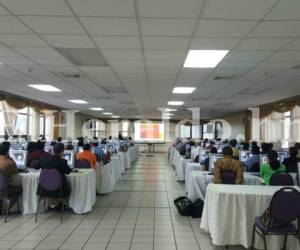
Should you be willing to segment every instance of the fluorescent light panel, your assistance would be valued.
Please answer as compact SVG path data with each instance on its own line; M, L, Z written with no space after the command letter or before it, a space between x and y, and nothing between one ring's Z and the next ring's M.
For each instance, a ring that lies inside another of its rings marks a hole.
M102 111L104 109L100 107L92 107L94 108L90 108L90 110L97 111Z
M173 93L176 94L191 94L195 89L195 87L176 87L173 89Z
M176 109L167 108L166 110L165 108L165 111L170 112L176 112L178 110Z
M175 106L179 106L184 104L184 102L182 101L170 101L169 100L168 105Z
M76 99L72 100L70 100L68 101L74 103L79 104L88 104L88 102L84 100Z
M41 84L30 84L27 86L40 90L40 91L49 92L61 92L61 90L51 85Z
M120 116L113 115L112 118L120 118Z
M173 116L173 114L171 113L163 113L163 116Z
M101 114L106 115L113 115L113 113L109 112L104 112Z
M226 55L229 51L230 50L190 50L187 55L184 65L184 68L215 68L219 63Z

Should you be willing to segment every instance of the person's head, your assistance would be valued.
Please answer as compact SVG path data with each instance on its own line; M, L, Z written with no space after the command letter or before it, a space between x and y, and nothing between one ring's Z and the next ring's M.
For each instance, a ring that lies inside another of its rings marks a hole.
M107 139L112 140L112 136L108 136L110 137Z
M36 143L31 141L31 142L28 143L27 149L28 153L33 152L35 149L36 151Z
M66 147L66 150L73 150L74 148L72 144L73 143L69 143Z
M300 143L298 142L294 144L296 145L294 145L298 151L299 149L300 151Z
M278 159L278 155L276 151L274 150L269 150L267 154L268 159L270 167L274 170L277 170L280 166L280 161Z
M94 140L98 140L98 137L96 136L93 137Z
M249 143L246 143L246 141L243 145L243 149L245 150L249 150Z
M62 137L58 137L57 140L58 143L61 143L62 141Z
M213 146L212 148L211 146L210 153L213 154L217 154L218 152L217 148Z
M84 144L83 149L85 151L90 151L91 149L91 145L89 143L85 143L87 144Z
M51 141L50 146L55 146L57 144L56 141Z
M270 145L267 143L262 143L261 145L262 153L264 154L268 153L268 152L270 149Z
M273 143L269 143L269 150L272 150L274 146L274 144Z
M9 148L7 149L10 149L10 144L11 146L10 142L6 141L5 141L1 144L4 146Z
M251 151L253 155L257 155L260 154L260 148L257 146L252 146L252 150Z
M8 148L7 144L3 144L3 142L0 146L0 155L5 156L7 156L9 153L9 146Z
M41 141L38 141L36 144L36 150L43 151L44 151L45 145L45 143Z
M215 141L211 140L210 139L210 143L209 141L210 145L215 145Z
M231 147L227 146L223 148L222 153L224 156L231 157L233 156L233 151Z
M53 148L53 152L54 154L59 156L63 156L64 150L64 144L62 143L57 143Z
M294 157L292 158L297 157L298 153L298 151L296 147L290 147L289 149L289 153L290 157Z
M229 141L229 145L234 148L235 148L237 144L237 140L235 139L233 139Z
M9 138L9 136L8 135L4 135L4 139L7 141Z
M94 142L93 145L94 147L98 147L99 145L99 143L98 142Z

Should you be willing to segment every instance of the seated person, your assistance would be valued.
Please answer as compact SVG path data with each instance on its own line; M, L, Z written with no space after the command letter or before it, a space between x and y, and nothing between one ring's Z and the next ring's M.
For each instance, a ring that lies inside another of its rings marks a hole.
M73 150L74 148L72 144L72 142L69 142L66 147L66 150Z
M270 179L273 174L279 172L286 172L286 166L280 163L280 162L278 159L278 155L276 151L274 150L270 150L267 154L268 159L268 163L266 164L261 165L260 170L260 174L263 179L264 179L265 185L269 185Z
M84 139L85 138L81 137L76 138L78 139L78 144L77 142L78 147L83 147L84 145Z
M93 145L94 153L96 157L97 161L101 162L101 160L102 162L105 156L105 154L102 148L99 147L99 143L98 142L94 142Z
M64 144L62 143L58 143L54 146L53 151L53 155L48 155L48 156L41 159L40 160L40 165L42 169L56 169L61 174L63 182L62 185L62 189L63 197L65 198L70 196L71 190L70 186L65 175L67 175L71 172L71 168L68 166L67 162L68 161L63 158L64 152ZM49 197L56 198L62 197L59 190L55 191L51 191L43 194ZM39 187L38 186L37 194L39 195L41 192L41 188Z
M229 141L229 145L231 148L233 152L233 158L238 159L239 157L239 150L236 148L237 144L237 140L235 139L233 139Z
M40 141L38 141L35 145L35 149L31 152L28 155L27 166L31 167L31 162L35 160L39 160L44 157L49 156L49 153L44 151L45 145L45 143Z
M23 189L19 186L12 185L13 177L18 172L17 167L15 162L9 155L9 149L10 147L9 142L4 142L0 147L0 171L2 171L6 177L7 185L7 194L9 197L13 196L17 196L21 194Z
M57 139L57 143L61 143L62 141L62 137L58 137Z
M77 156L77 160L82 159L83 159L87 160L90 164L91 168L95 168L96 164L96 158L95 154L92 153L91 149L91 145L87 143L83 147L83 151L78 153Z
M298 142L296 142L294 146L295 146L298 152L297 157L300 158L300 143Z
M253 146L251 151L252 155L252 156L248 158L244 164L247 170L250 171L251 171L251 167L255 164L260 162L260 148L257 146Z
M245 142L243 145L243 150L249 150L250 145L248 144L250 143Z
M209 167L209 157L206 157L204 161L202 163L204 166L204 171L208 171ZM217 154L218 152L216 147L211 147L210 152L212 154Z
M284 159L283 163L286 167L287 172L297 173L298 171L298 162L300 162L300 159L296 156L298 155L298 151L296 147L290 147L289 150L289 158Z
M268 143L262 143L261 146L261 154L266 154L272 149L272 145Z
M214 171L214 179L213 181L215 184L222 183L222 179L221 176L222 171L228 171L235 172L236 174L236 178L235 183L238 184L243 184L243 175L244 169L242 164L239 160L233 159L233 151L231 147L228 146L223 148L222 155L223 153L223 158L218 160L215 162Z

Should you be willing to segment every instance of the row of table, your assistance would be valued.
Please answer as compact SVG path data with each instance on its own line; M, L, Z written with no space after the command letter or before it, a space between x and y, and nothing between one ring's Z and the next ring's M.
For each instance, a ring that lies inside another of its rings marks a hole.
M81 169L77 172L73 172L66 176L71 186L71 194L69 198L69 207L77 214L83 214L91 211L96 202L96 193L102 194L112 192L116 183L121 179L121 175L132 166L130 164L138 159L139 152L138 146L135 145L129 148L127 152L121 152L111 157L111 162L105 165L97 164L95 169ZM29 169L29 173L20 173L15 176L14 183L23 187L23 192L20 198L20 207L23 215L36 213L37 206L37 197L36 193L39 180L40 171Z
M277 191L283 187L267 186L263 186L261 178L253 173L244 172L244 185L233 185L213 184L213 175L203 170L203 167L198 163L193 163L188 160L181 157L176 148L172 147L168 153L169 164L174 166L178 181L185 181L185 188L189 199L193 201L200 199L204 200L204 207L200 227L211 235L213 244L221 246L232 245L241 245L248 249L251 245L252 229L256 217L262 215L269 206L273 195ZM277 236L267 236L268 249L279 250L283 244L283 237ZM299 241L291 235L288 239L287 249L300 249ZM263 249L263 241L258 237L256 237L255 246L258 249Z

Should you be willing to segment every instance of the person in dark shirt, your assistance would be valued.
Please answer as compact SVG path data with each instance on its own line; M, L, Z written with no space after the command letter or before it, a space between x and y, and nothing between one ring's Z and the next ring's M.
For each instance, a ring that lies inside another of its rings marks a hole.
M286 167L287 172L297 173L298 171L298 163L300 160L297 156L298 155L298 151L296 147L290 147L289 150L289 158L284 159L283 163Z
M44 157L49 156L49 153L44 151L45 145L45 143L41 141L38 141L35 145L35 147L33 151L28 154L27 166L35 168L39 165L37 164L32 164L36 166L31 166L32 162L34 161L38 161Z
M209 167L209 157L207 157L203 162L204 168L205 166L205 171L208 171ZM217 154L218 152L217 148L213 146L212 148L211 146L210 153L213 154Z
M60 143L59 143L54 146L53 151L54 154L47 157L41 159L40 161L40 165L42 169L56 169L61 174L63 182L62 187L62 191L64 199L65 198L70 196L71 190L70 186L65 175L66 175L70 174L71 170L67 163L67 160L63 159L64 149L64 144ZM54 198L59 198L61 197L60 190L56 190L58 191L53 191L44 193L46 196ZM39 186L37 194L39 195L41 191L41 189Z

